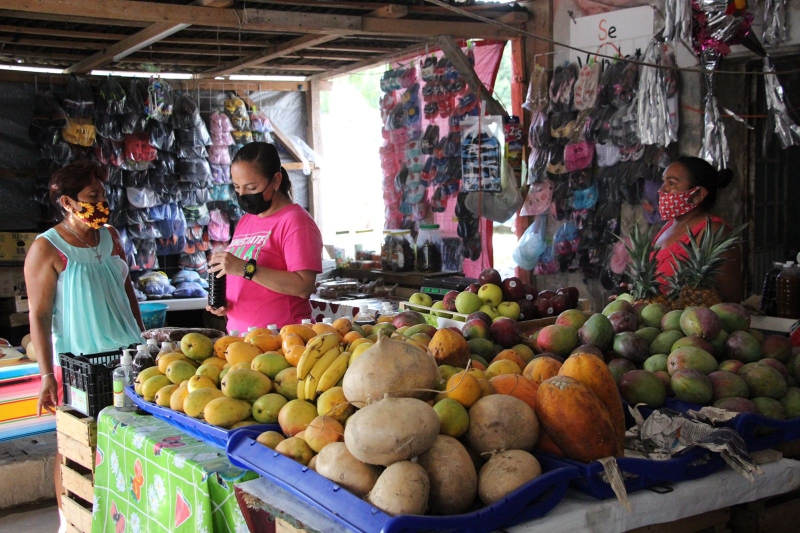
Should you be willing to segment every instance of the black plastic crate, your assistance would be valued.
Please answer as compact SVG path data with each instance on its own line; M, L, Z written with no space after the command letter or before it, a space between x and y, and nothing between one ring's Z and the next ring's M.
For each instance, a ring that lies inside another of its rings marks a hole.
M78 356L68 353L58 354L63 376L63 399L64 403L86 415L96 418L102 409L113 404L113 371L119 364L123 348L117 350L93 354L82 354Z

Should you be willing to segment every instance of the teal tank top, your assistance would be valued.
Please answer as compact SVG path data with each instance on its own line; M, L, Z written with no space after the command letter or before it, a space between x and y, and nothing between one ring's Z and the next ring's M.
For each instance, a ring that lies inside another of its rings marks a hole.
M113 254L113 240L107 227L100 229L100 242L96 250L89 248L78 248L67 243L58 233L54 227L39 236L45 238L67 258L67 265L58 278L52 324L55 363L58 364L58 353L90 354L113 350L142 342L141 332L132 312L125 288L128 271L125 261Z

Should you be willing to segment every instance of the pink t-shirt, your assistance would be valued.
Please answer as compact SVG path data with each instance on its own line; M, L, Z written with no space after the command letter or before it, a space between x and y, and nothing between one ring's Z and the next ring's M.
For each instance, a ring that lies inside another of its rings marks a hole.
M258 267L292 272L304 270L310 270L318 273L322 271L321 253L322 249L322 240L320 232L312 217L300 205L292 204L269 216L262 218L246 213L238 223L228 251L243 260L256 259ZM312 315L309 299L277 293L243 277L230 275L226 282L228 329L246 332L249 326L266 327L270 324L276 324L279 328L285 325L298 323Z

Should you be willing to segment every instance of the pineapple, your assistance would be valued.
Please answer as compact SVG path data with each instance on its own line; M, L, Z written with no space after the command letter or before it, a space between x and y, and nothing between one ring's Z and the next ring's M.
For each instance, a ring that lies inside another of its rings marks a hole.
M673 309L684 309L691 306L699 306L708 307L722 302L716 287L716 277L720 268L726 259L722 256L738 241L738 237L745 228L746 224L737 228L725 235L725 228L721 227L713 232L710 220L707 219L704 233L698 244L696 235L687 230L690 236L689 243L680 243L686 254L685 258L679 259L672 255L675 263L675 272L665 279L668 296L672 304Z
M662 303L669 306L668 300L661 291L661 284L658 280L657 271L658 262L656 258L659 248L654 245L654 227L645 230L636 223L633 228L630 235L630 245L624 240L620 238L625 245L630 257L630 262L628 266L628 274L631 280L630 293L635 303L643 302L648 303Z

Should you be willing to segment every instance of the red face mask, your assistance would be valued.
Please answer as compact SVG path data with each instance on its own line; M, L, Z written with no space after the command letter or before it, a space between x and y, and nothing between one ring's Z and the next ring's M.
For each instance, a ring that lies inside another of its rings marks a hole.
M689 202L690 198L698 191L699 187L695 187L687 191L678 193L658 193L659 201L659 212L662 219L664 220L677 218L695 209L699 205Z

